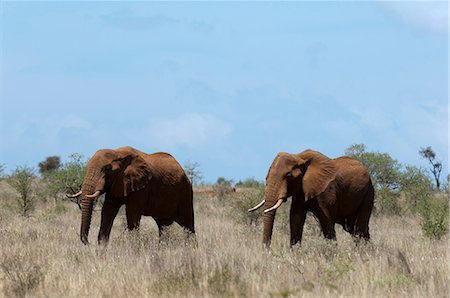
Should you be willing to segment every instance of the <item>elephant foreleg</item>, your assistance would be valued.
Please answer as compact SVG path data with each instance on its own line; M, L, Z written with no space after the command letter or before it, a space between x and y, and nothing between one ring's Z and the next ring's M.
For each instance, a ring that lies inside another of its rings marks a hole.
M294 197L292 200L290 212L290 221L291 243L291 247L301 242L303 230L304 225L306 217L306 210L303 202L299 200Z
M156 219L155 220L156 222L158 227L159 233L159 241L162 242L163 242L165 238L165 234L164 231L167 227L173 223L173 221L172 220Z
M105 245L108 243L111 230L114 220L121 206L120 202L119 202L106 198L104 204L102 208L101 221L100 229L98 237L98 243L101 245Z

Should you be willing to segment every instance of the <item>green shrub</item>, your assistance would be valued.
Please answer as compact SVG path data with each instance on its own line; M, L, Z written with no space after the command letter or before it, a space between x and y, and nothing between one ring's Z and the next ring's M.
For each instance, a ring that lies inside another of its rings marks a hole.
M413 213L419 212L419 207L422 202L427 200L431 197L432 193L432 183L430 179L426 174L424 170L413 166L407 165L405 169L401 175L401 190L406 200L405 204L407 209Z
M8 183L18 192L17 203L19 210L22 216L26 217L30 216L31 213L34 208L35 204L35 198L32 185L35 178L35 169L25 166L18 166L14 171L8 179Z
M73 154L69 156L69 161L65 163L59 168L55 170L47 177L46 176L48 187L49 195L53 197L56 201L58 197L64 194L69 193L75 193L79 191L81 187L85 173L86 169L86 163L83 159L83 156L79 154Z
M253 188L264 187L264 183L255 179L256 178L251 177L243 180L238 181L235 186L238 187Z
M400 215L402 211L399 201L400 196L399 192L390 189L386 187L382 187L376 191L375 203L374 210L374 214L379 215L379 214L396 215Z
M233 192L233 187L232 185L233 181L231 180L226 179L223 177L219 177L213 187L214 192L216 192L218 196L219 199L223 199L225 196L225 195L230 193Z
M449 213L449 204L447 195L440 197L432 197L427 200L423 201L420 207L421 222L421 226L424 233L428 238L440 240L444 235L448 233Z
M265 192L265 188L264 185L244 190L240 192L229 201L232 206L233 213L237 213L239 220L244 223L250 225L258 225L259 221L262 217L263 214L261 210L263 207L261 209L251 212L247 210L255 206L263 200Z

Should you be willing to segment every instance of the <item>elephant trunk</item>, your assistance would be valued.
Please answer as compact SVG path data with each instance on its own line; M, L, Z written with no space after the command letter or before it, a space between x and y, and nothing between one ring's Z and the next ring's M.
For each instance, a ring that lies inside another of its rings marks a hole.
M272 210L264 213L263 222L263 244L266 248L270 247L273 228L276 210ZM278 188L273 185L267 185L266 190L264 208L265 210L269 209L275 205L277 201L278 197Z
M87 245L88 243L88 237L90 226L93 208L93 205L94 201L90 199L84 197L81 202L81 206L82 214L81 224L80 237L83 244Z
M94 199L87 198L86 196L94 193L99 180L103 178L99 169L88 168L87 172L84 179L82 187L83 198L81 202L81 206L82 214L81 222L80 237L83 244L88 244L88 238L91 221L94 203Z

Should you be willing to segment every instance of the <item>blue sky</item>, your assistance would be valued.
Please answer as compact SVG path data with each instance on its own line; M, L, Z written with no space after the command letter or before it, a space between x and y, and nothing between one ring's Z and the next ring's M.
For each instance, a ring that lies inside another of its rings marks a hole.
M60 155L64 160L73 152L81 153L87 158L100 148L113 148L130 145L147 152L169 151L182 163L189 160L198 162L206 181L213 182L220 176L237 180L249 177L263 179L276 153L280 151L298 152L311 147L331 157L339 156L352 143L365 143L370 150L386 152L403 163L426 166L417 153L421 146L432 146L440 158L448 165L448 4L444 2L415 2L131 2L1 2L1 162L10 170L19 165L35 166L47 156Z

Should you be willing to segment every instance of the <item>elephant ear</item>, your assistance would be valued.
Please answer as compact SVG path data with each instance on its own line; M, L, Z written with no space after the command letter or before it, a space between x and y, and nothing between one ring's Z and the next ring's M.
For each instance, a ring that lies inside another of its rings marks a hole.
M126 154L121 160L122 175L118 175L117 179L112 188L111 193L115 196L125 197L129 195L133 192L143 189L147 186L152 176L148 163L139 154L133 153Z
M123 178L124 186L124 195L126 196L131 193L142 189L146 187L151 179L151 175L149 166L147 162L140 156L136 154L133 154L126 157L129 159L131 159L131 161L124 171L124 180Z
M303 178L303 190L305 195L305 199L308 200L319 195L325 191L331 182L336 179L337 167L335 161L320 153L312 150L306 150L299 154L299 157L305 161L306 166L306 171Z

